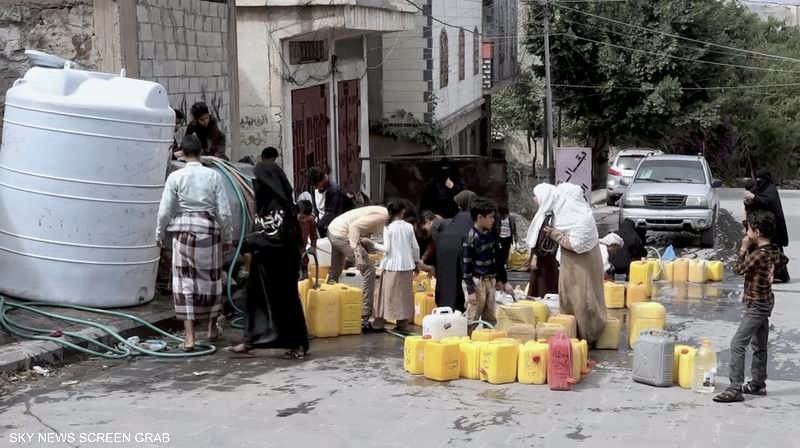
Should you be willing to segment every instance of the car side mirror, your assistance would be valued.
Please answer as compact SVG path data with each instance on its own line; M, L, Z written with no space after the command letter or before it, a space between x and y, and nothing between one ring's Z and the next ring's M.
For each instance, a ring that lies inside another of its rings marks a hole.
M718 188L722 187L722 181L718 179L713 179L711 184L712 188Z

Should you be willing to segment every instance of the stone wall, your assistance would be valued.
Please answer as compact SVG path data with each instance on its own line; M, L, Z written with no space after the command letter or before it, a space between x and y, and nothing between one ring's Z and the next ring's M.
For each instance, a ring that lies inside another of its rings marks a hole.
M94 4L93 0L56 0L48 1L3 0L0 9L0 130L2 126L2 119L5 103L5 93L11 86L15 80L23 76L29 67L28 59L23 52L27 49L35 49L60 56L77 62L84 68L93 69L98 66L99 57L93 37L93 24Z
M219 119L220 127L228 134L230 130L231 104L229 88L229 71L227 50L228 30L228 4L203 0L137 0L139 70L141 78L158 82L168 89L171 107L185 112L188 120L190 106L197 101L205 101Z

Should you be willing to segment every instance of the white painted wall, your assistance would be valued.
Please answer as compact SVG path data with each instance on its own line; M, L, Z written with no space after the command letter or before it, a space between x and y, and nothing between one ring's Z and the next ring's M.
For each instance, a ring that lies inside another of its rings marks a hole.
M458 29L444 25L439 22L433 21L433 79L437 98L436 119L445 120L453 114L461 111L469 105L483 98L481 73L475 76L472 68L473 56L473 33L465 31L465 80L459 81L459 33ZM453 25L462 27L466 30L482 29L482 0L432 0L432 12L433 16ZM449 82L447 87L441 88L440 83L440 39L442 29L446 30L448 36L449 72Z
M428 109L425 99L425 93L428 88L427 82L423 79L426 62L423 57L427 42L423 35L423 28L427 22L427 17L419 13L414 17L415 28L407 31L387 34L383 36L382 55L383 85L382 89L383 107L383 116L388 117L400 110L412 113L417 119L422 120Z

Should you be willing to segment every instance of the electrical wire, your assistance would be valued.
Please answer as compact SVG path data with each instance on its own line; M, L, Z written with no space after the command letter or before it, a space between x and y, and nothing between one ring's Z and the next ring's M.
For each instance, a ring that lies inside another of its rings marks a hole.
M680 90L695 91L722 90L743 90L750 89L792 87L800 87L800 83L786 83L784 84L747 85L731 86L688 87L679 87ZM620 90L643 91L653 91L657 89L656 87L646 86L615 86L593 85L567 84L552 84L553 87L564 88L606 90Z
M577 13L586 16L628 27L639 30L662 35L701 44L749 54L761 56L778 60L796 62L800 62L800 59L792 58L778 55L774 55L725 45L712 42L708 42L697 39L690 38L676 34L657 30L629 23L566 6L555 3L557 7Z
M787 73L800 73L800 70L787 70L772 68L751 66L747 65L723 63L723 62L710 61L673 55L666 53L640 49L610 43L588 38L574 34L563 33L562 36L590 42L624 50L644 53L673 59L706 64L710 65L721 66L766 72Z
M565 18L560 16L559 20L575 25L581 26L614 35L631 38L645 40L649 38L639 34L633 34L625 33L605 28L594 26L587 23L577 21ZM750 55L737 52L732 52L729 50L717 50L693 44L685 43L678 41L675 44L688 49L700 50L711 53L727 56L736 57L763 58L762 56Z

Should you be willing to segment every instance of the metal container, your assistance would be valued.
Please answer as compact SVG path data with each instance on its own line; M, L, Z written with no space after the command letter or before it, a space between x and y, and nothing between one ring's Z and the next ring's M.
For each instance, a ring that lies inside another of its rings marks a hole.
M664 387L673 386L673 362L675 343L675 339L663 331L649 330L641 332L636 345L633 364L633 377L634 381L655 386Z

